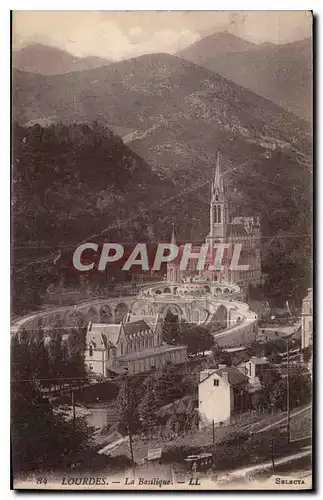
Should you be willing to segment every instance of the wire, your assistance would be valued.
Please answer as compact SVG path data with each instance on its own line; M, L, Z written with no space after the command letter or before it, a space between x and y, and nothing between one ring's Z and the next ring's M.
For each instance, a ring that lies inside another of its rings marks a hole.
M249 236L245 239L259 241L257 240L275 239L298 238L307 237L311 237L314 235L310 233L300 233L296 234L281 235L257 236ZM67 245L57 244L59 245L37 245L31 244L29 245L11 246L12 249L24 249L47 248L58 249L71 248L75 248L75 246L71 244ZM124 245L137 244L139 241L128 242L130 241L118 241L118 243ZM189 243L195 244L200 244L202 239L202 238L194 240L191 239ZM158 242L148 242L147 244L152 246L158 245ZM87 239L82 242L83 243L90 240ZM78 246L82 243L79 243Z
M99 375L94 373L90 373L86 376L80 377L65 377L43 378L19 379L15 379L11 380L11 383L29 382L46 381L50 381L83 380L88 380L88 377L94 377ZM147 377L157 372L154 369L149 371L130 374L126 372L122 374L119 374L113 377L109 377L103 382L112 382L121 378L125 376L142 377ZM307 367L307 363L300 363L296 366L290 365L289 370L289 374L298 373L297 368ZM267 372L271 372L273 371L279 374L279 370L273 367L263 370L262 369L262 373ZM183 374L192 375L198 375L191 372L183 372ZM102 362L102 358L97 360L90 360L93 361L97 361ZM230 368L238 368L234 366L229 367ZM218 368L214 368L214 370L218 370ZM97 384L93 384L94 387ZM113 372L113 369L110 370ZM242 370L241 373L243 375Z

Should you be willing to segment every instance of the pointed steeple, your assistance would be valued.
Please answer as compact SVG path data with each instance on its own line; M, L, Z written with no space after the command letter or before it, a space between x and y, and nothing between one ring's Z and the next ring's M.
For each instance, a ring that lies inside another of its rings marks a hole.
M175 225L176 224L172 223L172 231L171 244L176 245L175 230Z
M212 188L213 195L217 194L218 196L223 193L223 182L221 170L221 167L220 154L218 149L217 154L217 158L215 171L214 175L214 179L212 183L212 184L213 190Z

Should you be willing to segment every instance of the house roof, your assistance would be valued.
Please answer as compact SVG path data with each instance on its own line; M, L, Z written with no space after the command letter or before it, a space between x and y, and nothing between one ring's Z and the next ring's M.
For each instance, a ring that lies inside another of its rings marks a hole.
M268 360L265 358L252 357L249 361L250 362L256 365L269 364Z
M247 378L240 372L238 368L234 367L224 367L226 368L219 369L215 372L223 378L223 374L226 373L228 377L228 383L233 386L242 384L243 383L247 381Z
M245 351L243 350L239 350L241 351L232 352L230 353L232 361L233 364L236 365L240 364L240 363L249 361L251 357L252 356Z
M131 361L141 359L143 359L150 356L157 356L157 355L172 351L179 350L187 349L187 346L179 345L175 346L167 345L169 344L164 344L159 346L147 349L134 353L129 354L118 358L120 362L121 361Z

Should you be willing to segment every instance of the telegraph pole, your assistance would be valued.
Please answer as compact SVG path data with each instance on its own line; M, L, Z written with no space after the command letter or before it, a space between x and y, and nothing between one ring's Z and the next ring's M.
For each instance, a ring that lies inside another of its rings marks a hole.
M75 393L73 389L72 392L72 401L73 417L73 435L75 434L76 418L75 400Z
M273 475L275 472L275 464L274 447L274 439L272 439L271 442L271 457L272 461Z
M129 446L133 469L133 479L135 479L135 465L133 449L133 438L131 426L131 417L129 409L130 408L129 387L129 378L127 374L125 379L126 385L126 389L127 409L127 426L129 441Z
M287 341L287 368L286 387L287 407L287 436L288 444L290 441L290 382L289 378L290 374L289 357L289 342L290 340L288 336Z
M72 390L71 396L72 398L72 408L73 416L72 420L73 424L72 429L72 438L71 442L72 452L72 467L74 466L74 462L76 449L75 444L75 435L76 421L75 402L75 393L73 389Z

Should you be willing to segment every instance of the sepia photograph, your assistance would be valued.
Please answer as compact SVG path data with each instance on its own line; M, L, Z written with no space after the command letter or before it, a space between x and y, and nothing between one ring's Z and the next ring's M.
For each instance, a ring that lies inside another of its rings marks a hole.
M16 10L11 12L11 285L10 370L11 487L15 490L188 491L313 491L313 188L313 11L298 10L184 11L150 10Z

